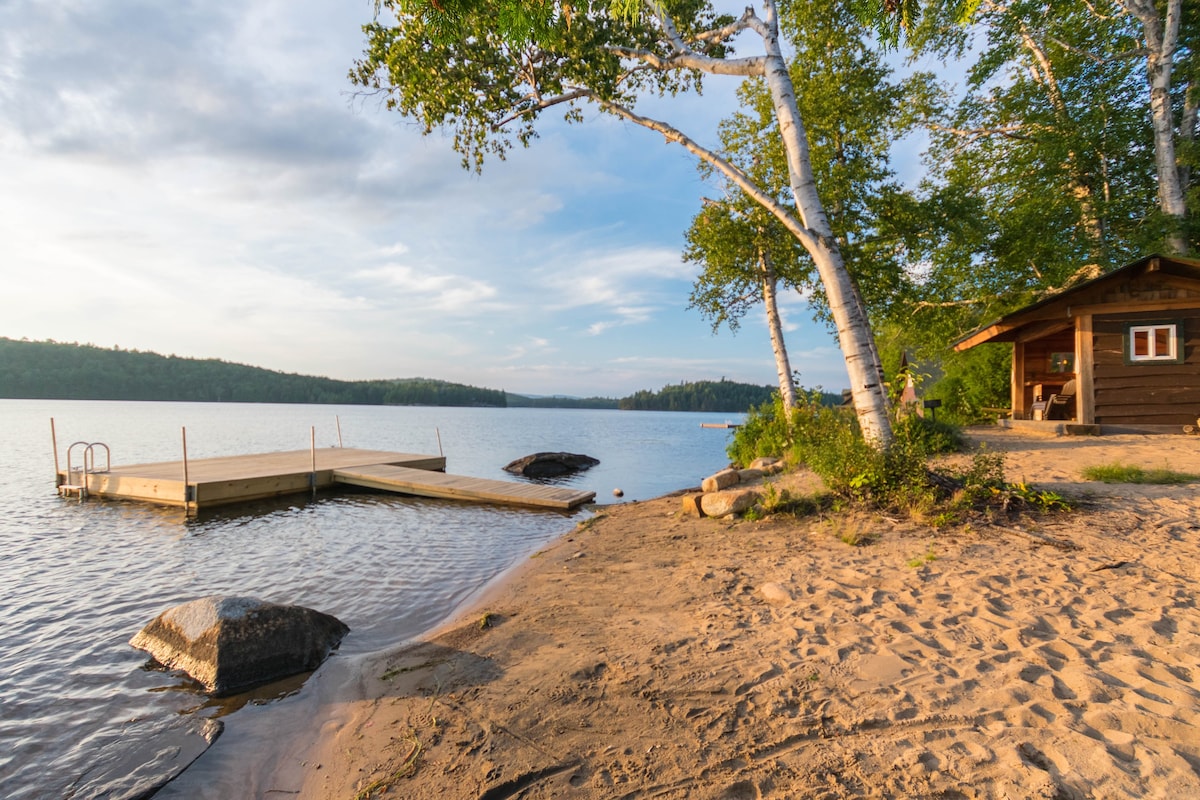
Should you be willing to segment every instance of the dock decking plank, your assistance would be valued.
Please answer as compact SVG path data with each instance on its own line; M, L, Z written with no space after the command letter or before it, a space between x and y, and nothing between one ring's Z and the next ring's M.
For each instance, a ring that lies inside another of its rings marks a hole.
M341 483L429 497L533 506L567 510L592 500L596 496L593 492L465 476L461 476L399 466L381 465L334 470L334 480Z

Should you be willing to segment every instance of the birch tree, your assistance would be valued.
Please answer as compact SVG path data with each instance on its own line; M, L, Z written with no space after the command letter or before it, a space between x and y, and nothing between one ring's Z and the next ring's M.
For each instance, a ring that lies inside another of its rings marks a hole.
M856 286L862 287L870 314L881 313L898 298L903 282L904 239L895 227L911 221L896 211L904 192L894 180L889 161L893 142L905 134L912 120L904 111L904 100L926 91L933 77L919 73L897 83L877 50L865 42L845 3L816 0L792 0L782 24L792 56L790 70L794 84L806 87L796 100L801 116L808 121L807 135L815 179L839 247L848 258ZM801 247L760 207L752 203L736 187L726 186L724 198L707 201L689 229L686 258L704 266L691 297L692 304L718 327L723 323L735 331L742 316L759 302L763 304L785 406L790 408L794 384L776 295L779 284L804 292L818 319L831 322L822 286ZM752 79L739 88L740 110L720 124L721 155L761 185L783 195L789 182L786 155L780 144L771 97L762 81ZM712 170L701 164L701 172L710 178Z
M712 322L714 333L723 324L736 331L746 313L761 303L764 309L784 410L789 416L796 403L795 382L785 340L778 300L781 260L784 264L783 271L793 273L799 269L796 239L741 192L735 191L720 201L708 201L688 229L685 259L703 265L690 297L691 305Z
M970 75L970 93L954 121L937 127L944 139L958 137L958 142L942 149L992 147L997 169L1013 155L1026 166L1030 188L1041 191L1048 175L1058 173L1061 195L1053 201L1055 210L1069 202L1075 205L1077 240L1089 246L1069 259L1102 270L1130 255L1161 249L1182 253L1196 246L1198 208L1189 208L1189 192L1195 192L1197 107L1200 102L1200 4L1171 0L1055 0L1034 4L1011 0L981 0L973 31L949 25L937 6L908 40L916 47L961 56L971 33L984 41ZM1152 206L1144 205L1144 186L1152 187Z
M997 305L1022 303L1096 275L1127 259L1161 246L1161 229L1147 222L1155 216L1154 168L1136 62L1131 58L1101 58L1111 46L1111 31L1096 28L1089 11L1071 6L1052 16L1028 13L1025 7L984 0L977 20L983 41L976 41L978 58L967 74L966 95L955 105L931 118L930 176L945 182L947 192L979 198L977 223L989 228L985 239L959 237L951 246L966 251L946 262L947 248L930 260L939 268L950 267L954 273L948 285L936 286L939 301L989 299L975 305L997 313ZM976 280L963 281L957 261L967 263L992 286L979 287ZM953 42L942 42L942 53L956 54Z
M1180 150L1193 146L1197 133L1197 110L1200 105L1200 55L1194 51L1200 40L1200 8L1194 0L1190 1L1185 12L1184 0L1115 0L1117 7L1137 20L1144 48L1160 207L1170 223L1167 242L1170 250L1180 254L1188 252L1188 211L1185 193L1187 169L1180 159ZM1181 87L1172 83L1178 66L1183 66ZM1100 17L1100 8L1089 5Z
M817 190L806 133L784 54L777 0L763 0L760 7L749 6L738 18L719 16L702 0L646 1L641 14L611 15L607 6L539 5L545 14L523 31L520 24L497 25L495 17L470 6L451 14L453 36L438 28L439 7L387 0L382 4L395 16L395 23L366 25L367 49L350 76L360 87L383 94L389 107L418 121L427 133L449 127L466 166L479 169L487 155L502 156L514 143L527 144L535 137L539 116L552 109L562 110L569 120L582 120L581 108L588 105L656 133L702 160L775 218L807 252L818 274L837 333L863 435L873 445L886 449L892 438L882 371L867 316ZM638 101L648 93L667 95L696 88L706 75L761 79L767 87L787 165L789 204L687 132L638 110ZM732 43L753 39L755 55L733 55Z

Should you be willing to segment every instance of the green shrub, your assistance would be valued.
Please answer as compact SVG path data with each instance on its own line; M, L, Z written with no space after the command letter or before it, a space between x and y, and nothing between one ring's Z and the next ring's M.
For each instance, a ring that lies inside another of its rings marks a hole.
M733 440L726 450L733 463L745 466L759 457L787 457L790 447L790 436L781 398L777 393L771 402L750 410L742 424L735 431Z
M949 479L961 485L961 489L947 505L948 511L958 517L968 510L997 509L1005 513L1028 508L1044 513L1049 512L1070 510L1071 504L1057 493L1037 489L1022 482L1010 483L1005 479L1003 454L982 450L975 454L970 467L961 473L949 475Z
M962 443L961 435L953 426L911 415L893 419L894 444L886 451L881 453L863 439L857 418L852 409L821 404L819 391L804 396L793 412L789 427L780 399L752 411L743 425L737 431L727 452L734 462L744 465L760 456L783 457L790 462L804 464L821 478L830 492L849 500L905 509L919 509L935 502L934 487L928 483L926 466L930 455L958 450Z
M1048 511L1070 507L1060 496L1019 484L1010 484L1005 481L1003 454L983 451L975 455L969 467L960 473L934 473L928 468L931 456L961 450L964 441L959 430L951 425L912 415L893 418L893 444L885 451L878 451L863 439L856 414L850 409L820 404L817 393L806 395L794 410L789 427L779 400L754 410L736 433L728 451L734 462L744 465L760 456L784 457L788 462L805 465L820 477L837 502L881 508L932 521L938 526L955 522L971 509L996 508L1006 512L1022 507ZM759 513L774 513L775 509L760 508ZM769 505L783 507L786 501Z

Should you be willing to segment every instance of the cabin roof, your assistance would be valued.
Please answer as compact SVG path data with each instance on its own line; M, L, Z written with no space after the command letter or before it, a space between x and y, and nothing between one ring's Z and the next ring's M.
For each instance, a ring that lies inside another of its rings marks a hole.
M1104 289L1111 284L1118 284L1155 272L1200 282L1200 260L1153 254L1027 305L977 329L953 343L955 351L963 351L984 343L1015 341L1024 329L1036 324L1045 328L1043 334L1070 327L1074 324L1069 313L1072 300ZM1065 306L1065 313L1055 318L1054 312L1058 306Z

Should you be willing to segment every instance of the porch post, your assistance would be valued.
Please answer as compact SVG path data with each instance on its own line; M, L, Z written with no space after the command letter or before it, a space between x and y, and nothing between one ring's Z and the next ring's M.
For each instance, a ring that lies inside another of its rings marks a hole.
M1075 328L1075 357L1077 422L1084 424L1095 424L1095 412L1093 334L1093 318L1090 313L1077 317Z
M1024 382L1025 370L1025 346L1023 342L1014 340L1012 358L1011 395L1012 419L1028 419L1025 402Z

